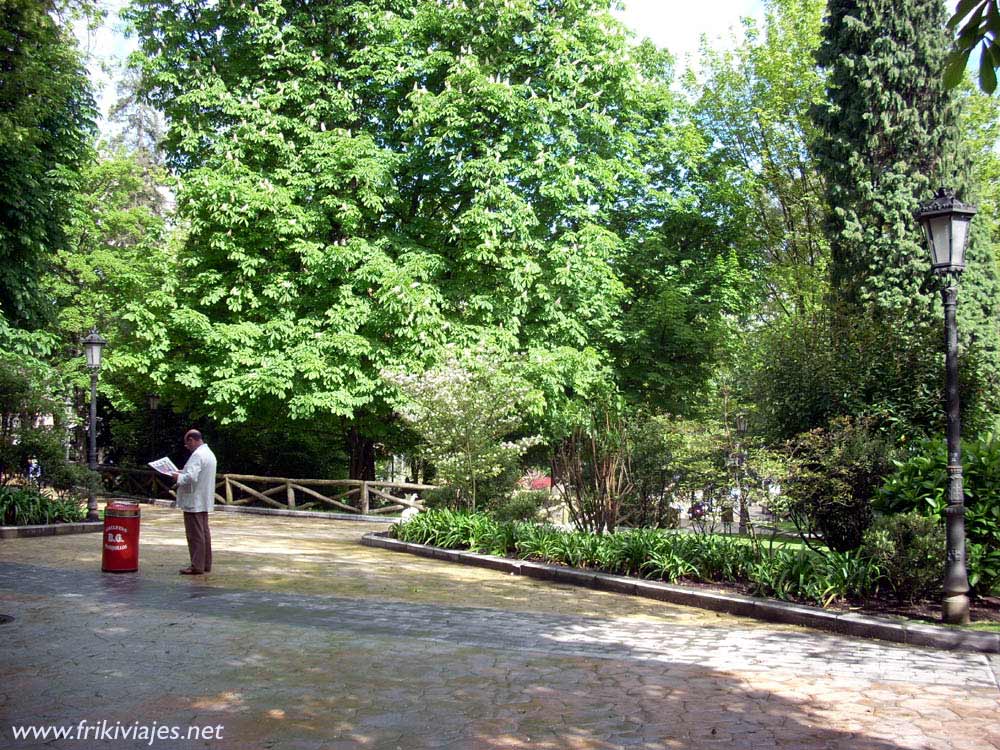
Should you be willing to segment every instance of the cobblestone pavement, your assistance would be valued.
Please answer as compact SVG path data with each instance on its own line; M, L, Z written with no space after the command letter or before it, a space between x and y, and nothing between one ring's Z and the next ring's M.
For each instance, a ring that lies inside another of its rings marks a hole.
M547 583L360 546L360 534L382 527L366 524L214 514L215 573L199 578L176 575L187 558L179 512L143 507L141 573L114 576L100 573L100 534L0 542L0 612L16 619L0 626L0 748L374 748L474 750L480 748L849 748L861 750L1000 748L1000 657L907 647L758 622L647 600ZM109 731L220 726L222 739L94 740L101 723ZM15 725L78 727L83 720L96 729L85 739L13 739Z

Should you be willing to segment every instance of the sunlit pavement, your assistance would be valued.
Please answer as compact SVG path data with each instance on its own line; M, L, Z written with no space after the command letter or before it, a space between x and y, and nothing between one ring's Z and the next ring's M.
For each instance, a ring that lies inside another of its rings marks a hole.
M180 512L143 506L140 573L115 575L100 573L100 534L0 541L0 614L15 618L0 629L0 748L454 748L851 748L855 750L1000 748L1000 657L891 645L736 618L647 600L553 584L363 547L360 536L385 525L213 514L214 572L204 577L179 576L177 570L188 563ZM113 731L218 726L222 739L100 739L14 740L13 727L79 726L82 721Z

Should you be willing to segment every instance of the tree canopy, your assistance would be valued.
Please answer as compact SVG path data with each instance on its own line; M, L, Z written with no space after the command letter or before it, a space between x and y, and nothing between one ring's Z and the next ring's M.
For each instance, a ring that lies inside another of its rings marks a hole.
M604 0L488 3L383 0L372 3L209 3L139 0L130 13L144 46L135 61L142 65L149 96L170 121L165 143L169 162L182 177L177 206L185 227L176 288L152 302L149 324L166 328L160 361L176 360L176 384L199 394L208 410L223 419L242 420L268 399L284 403L293 418L323 412L349 416L384 403L380 369L427 365L443 344L493 340L508 350L591 349L627 364L643 325L624 325L623 309L658 297L642 285L651 265L661 278L681 272L683 256L662 237L663 213L673 207L664 187L677 183L689 157L673 120L668 58L649 46L632 46ZM687 303L676 296L653 304L673 315ZM667 145L667 156L649 157Z
M940 305L924 242L912 214L931 197L937 185L953 186L964 196L971 192L965 150L957 125L958 109L953 95L944 88L941 75L948 46L944 8L935 0L905 0L888 13L881 3L868 0L830 0L818 61L827 71L827 101L814 108L819 134L815 145L826 180L829 210L827 230L832 250L831 282L836 304L851 327L860 313L886 344L879 350L859 350L858 362L871 369L871 379L855 378L859 400L908 414L907 423L928 427L941 417L935 399L916 398L927 382L939 380ZM997 394L994 387L998 365L997 312L997 275L992 248L978 227L968 250L959 315L966 335L964 376L968 395L979 400L978 405L969 404L968 414L989 412ZM899 361L911 361L910 369L898 373L902 380L886 377Z
M94 130L94 105L88 80L71 32L56 19L57 2L32 0L3 0L0 24L0 313L13 325L40 327L52 310L38 295L38 283L45 269L47 256L66 245L65 230L74 196L76 174L88 158Z
M111 341L101 379L102 411L136 447L118 457L146 455L157 433L143 407L150 392L162 397L161 425L193 420L228 437L230 460L243 467L266 466L374 476L376 449L411 452L419 436L403 419L402 381L419 382L440 372L454 352L488 352L531 390L531 407L506 440L539 433L550 450L597 419L600 404L670 422L713 420L724 388L755 415L756 430L770 438L787 439L843 415L873 415L905 432L934 430L940 418L940 308L912 211L943 181L980 206L961 295L963 402L973 427L985 424L1000 393L997 314L997 109L969 80L952 92L942 82L950 36L937 0L907 0L892 7L870 0L765 0L762 21L745 20L733 47L703 46L699 67L678 81L670 52L633 38L615 18L613 0L261 0L135 0L127 13L141 46L120 80L107 141L94 142L93 109L79 53L65 33L67 11L91 13L89 2L11 3L6 16L0 143L3 225L0 289L2 346L84 405L78 336L95 322ZM979 14L978 34L994 15L987 4L965 2L957 9ZM260 436L296 435L281 453L261 447ZM541 448L522 460L546 461Z

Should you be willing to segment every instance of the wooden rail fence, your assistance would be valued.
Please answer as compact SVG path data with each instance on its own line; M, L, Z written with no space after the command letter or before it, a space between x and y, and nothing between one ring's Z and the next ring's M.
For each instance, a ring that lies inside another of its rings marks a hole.
M366 515L394 514L409 508L426 510L422 501L423 493L437 488L432 485L392 482L348 480L300 479L231 474L222 474L217 477L215 496L216 504L240 506L252 505L295 510L319 509ZM135 469L101 466L100 470L106 491L119 495L153 499L177 499L170 479L151 469Z

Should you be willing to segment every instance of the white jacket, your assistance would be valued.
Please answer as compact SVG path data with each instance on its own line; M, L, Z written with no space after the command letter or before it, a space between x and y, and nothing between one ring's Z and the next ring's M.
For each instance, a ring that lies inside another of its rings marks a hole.
M216 473L216 457L206 444L202 444L191 454L177 480L177 507L187 512L212 512L214 508Z

